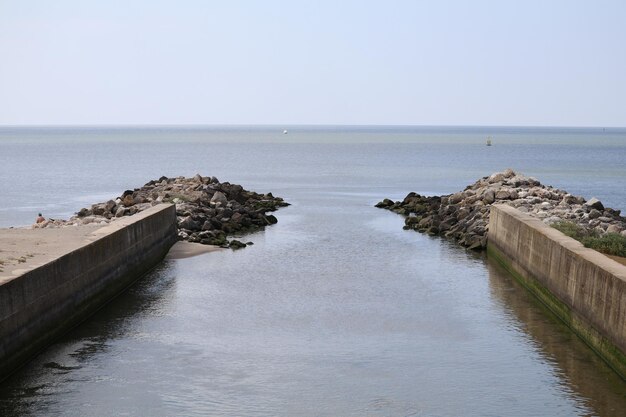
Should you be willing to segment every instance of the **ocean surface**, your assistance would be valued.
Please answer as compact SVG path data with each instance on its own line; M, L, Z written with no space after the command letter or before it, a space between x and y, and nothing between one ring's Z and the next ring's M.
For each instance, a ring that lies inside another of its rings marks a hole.
M384 198L401 199L409 192L440 194L455 192L483 176L510 168L585 198L598 197L606 206L626 211L626 128L358 127L252 126L248 127L0 127L0 227L30 225L40 211L47 217L64 218L93 203L104 201L161 176L191 176L198 173L285 198L292 205L275 213L280 223L246 238L256 244L242 251L223 251L180 260L166 260L138 283L0 385L0 415L30 416L53 415L84 416L132 415L244 416L613 416L626 414L626 384L575 336L484 253L469 252L443 239L402 230L403 217L372 206ZM489 135L494 146L484 146Z

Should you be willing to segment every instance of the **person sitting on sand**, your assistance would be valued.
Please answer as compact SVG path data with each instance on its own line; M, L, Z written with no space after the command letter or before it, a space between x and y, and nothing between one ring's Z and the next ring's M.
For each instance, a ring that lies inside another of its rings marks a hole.
M40 224L46 221L46 219L41 215L43 214L39 213L37 218L36 220L36 224Z

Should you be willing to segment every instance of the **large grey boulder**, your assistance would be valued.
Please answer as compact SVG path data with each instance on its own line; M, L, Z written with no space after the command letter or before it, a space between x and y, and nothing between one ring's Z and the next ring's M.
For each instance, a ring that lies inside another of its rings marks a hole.
M179 224L179 228L185 229L193 231L198 231L202 230L203 225L196 221L190 216L188 216L181 220Z
M488 204L492 204L495 200L495 192L492 190L490 189L486 191L483 196L483 203Z
M592 209L591 209L588 215L589 219L596 219L600 217L601 217L601 212L598 210L594 208Z
M448 200L449 204L457 204L463 200L463 196L464 197L462 192L458 192L449 196Z
M597 198L593 197L585 203L585 207L586 206L590 208L596 209L600 211L604 211L604 207L602 203Z
M209 202L213 205L221 205L225 206L226 205L228 201L226 195L219 191L216 191Z

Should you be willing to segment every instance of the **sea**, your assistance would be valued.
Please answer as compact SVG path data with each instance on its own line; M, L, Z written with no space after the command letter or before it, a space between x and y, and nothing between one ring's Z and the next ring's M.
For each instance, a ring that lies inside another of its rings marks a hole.
M183 259L166 259L136 284L0 384L0 416L609 416L626 415L626 383L551 313L485 253L469 251L445 239L403 230L403 217L373 206L384 198L400 200L410 191L430 196L457 192L482 177L509 168L584 198L598 197L605 206L626 211L626 128L559 128L379 126L133 126L13 127L0 127L0 227L23 227L32 224L40 211L46 218L67 218L83 207L110 199L162 176L211 176L260 192L281 196L292 205L275 213L279 223L245 238L255 244L241 251L226 250Z

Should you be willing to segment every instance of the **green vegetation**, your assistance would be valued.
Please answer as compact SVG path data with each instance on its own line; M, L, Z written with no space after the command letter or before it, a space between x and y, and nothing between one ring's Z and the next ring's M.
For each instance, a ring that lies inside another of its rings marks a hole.
M623 257L626 257L626 237L616 233L609 233L601 237L589 237L582 242L585 246L606 254Z
M605 254L623 257L626 257L626 237L616 233L610 233L600 236L598 232L594 230L588 230L572 222L561 221L553 224L552 226L566 235L580 241L584 246L598 251Z
M581 242L583 239L592 235L592 232L583 228L573 222L561 221L552 224L552 227L558 230L564 234ZM593 236L597 236L597 233L593 233Z

